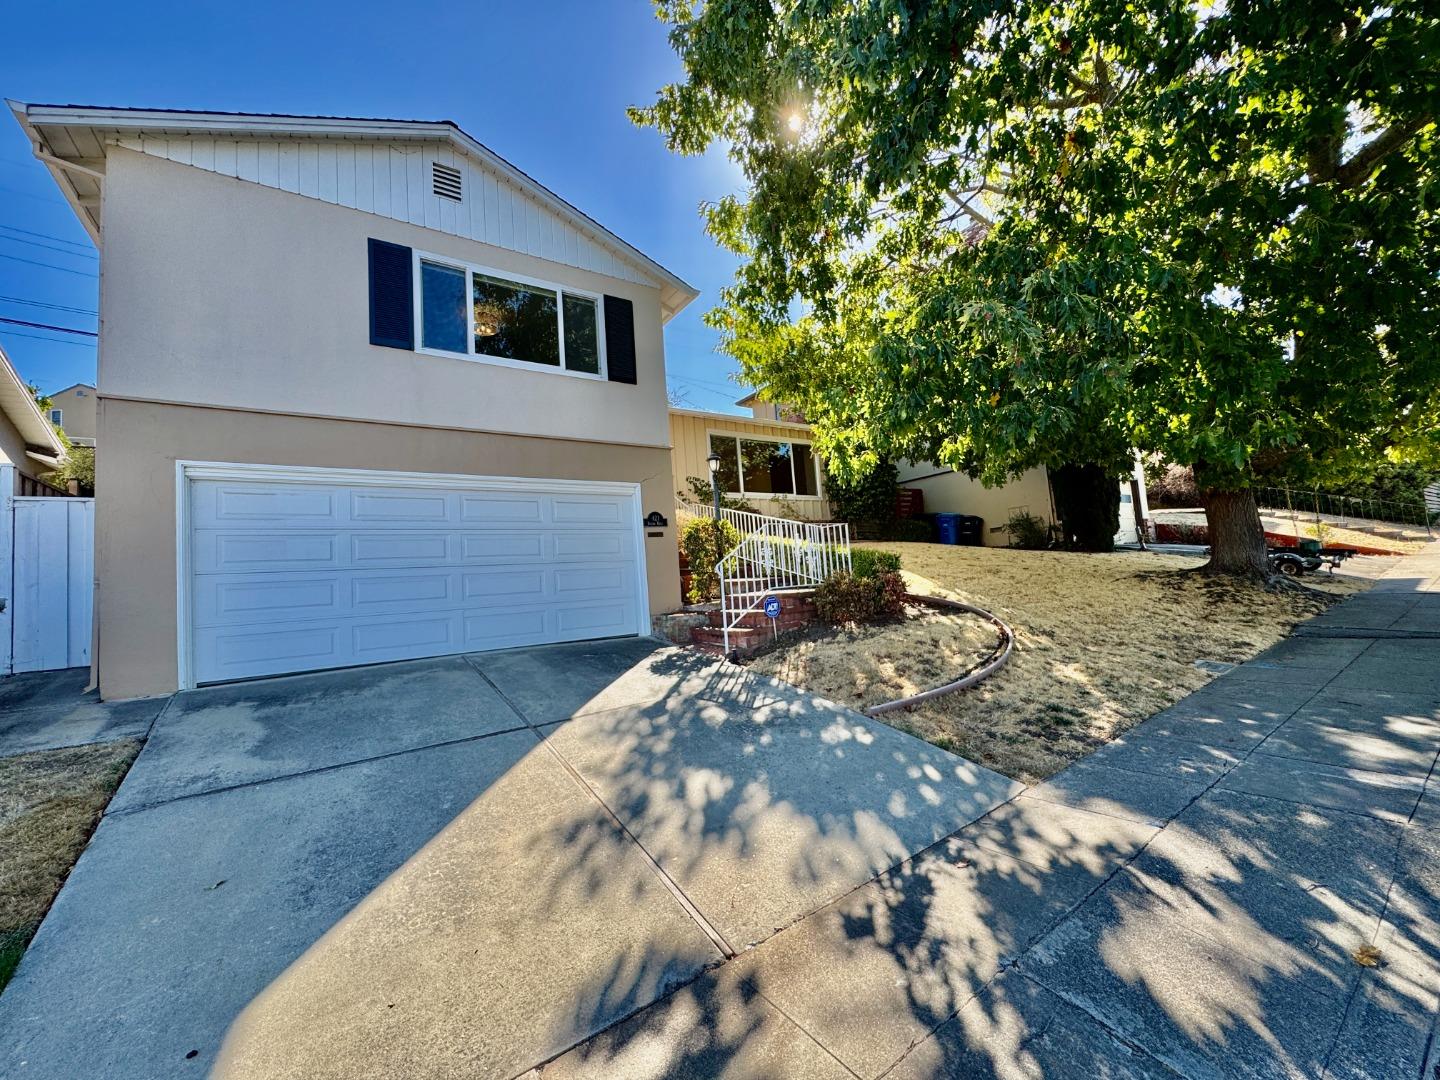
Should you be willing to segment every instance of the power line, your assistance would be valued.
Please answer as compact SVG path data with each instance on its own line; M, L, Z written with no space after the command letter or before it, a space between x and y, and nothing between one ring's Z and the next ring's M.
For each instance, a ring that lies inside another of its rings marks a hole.
M47 309L92 316L97 316L99 311L45 302L34 301L12 296L0 295L0 302L6 302Z
M87 242L79 242L60 237L21 228L5 224L0 224L0 229L68 244L84 248L88 250L94 246Z
M61 253L71 257L78 257L93 260L97 259L96 255L91 253L74 251L53 244L49 244L39 241L20 237L0 235L0 240L37 247Z
M94 271L81 270L63 267L57 265L0 253L0 259L7 259L13 261L93 278L97 276Z
M0 189L14 194L60 205L67 205L65 201L62 199L27 191L22 189L7 185L0 185Z
M98 332L22 320L0 316L0 323L5 323L28 327L93 337L98 337Z
M64 338L47 337L15 331L6 330L2 332L8 337L19 337L61 344L67 344L93 348L97 344L93 341L82 341Z

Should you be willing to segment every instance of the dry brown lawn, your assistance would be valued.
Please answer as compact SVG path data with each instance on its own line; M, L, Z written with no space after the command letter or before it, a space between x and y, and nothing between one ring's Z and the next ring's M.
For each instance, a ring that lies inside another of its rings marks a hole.
M1365 579L1312 574L1303 580L1325 591L1267 590L1188 573L1203 560L1137 552L1094 554L917 544L875 544L900 554L911 592L952 597L994 612L1016 631L1016 650L1007 667L978 686L881 719L1014 778L1035 783L1208 682L1212 676L1194 665L1196 660L1244 661L1286 635L1295 624L1329 606L1333 597L1369 587ZM938 660L922 660L919 646L940 636L935 619L923 623L847 631L831 660L817 656L828 646L824 639L800 641L788 655L778 651L755 661L757 669L853 707L902 696L958 677L972 661L982 620L966 620L957 642L941 646Z
M986 661L998 647L1000 634L990 622L978 616L911 605L903 622L891 625L815 630L799 638L781 639L780 646L753 659L751 669L798 686L814 689L832 700L859 709L911 695L954 680Z
M37 752L0 759L0 988L7 982L21 954L89 838L101 814L142 744L136 740L123 740L101 744Z

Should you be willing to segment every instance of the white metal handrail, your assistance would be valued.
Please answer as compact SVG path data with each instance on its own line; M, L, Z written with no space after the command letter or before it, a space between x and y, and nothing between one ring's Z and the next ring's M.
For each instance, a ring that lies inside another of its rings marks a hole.
M775 517L721 507L720 518L735 526L741 537L740 543L721 558L715 568L719 581L724 651L729 654L729 635L749 614L762 608L765 597L776 593L815 587L836 571L851 571L851 554L848 524L807 522ZM715 507L681 501L678 505L679 515L715 519Z

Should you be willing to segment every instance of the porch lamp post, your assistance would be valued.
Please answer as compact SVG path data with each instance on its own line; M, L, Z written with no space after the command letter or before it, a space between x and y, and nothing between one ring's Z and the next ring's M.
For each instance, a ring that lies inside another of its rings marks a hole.
M706 459L710 476L713 502L716 520L720 520L721 502L721 495L719 485L718 475L722 459L717 452L712 451Z

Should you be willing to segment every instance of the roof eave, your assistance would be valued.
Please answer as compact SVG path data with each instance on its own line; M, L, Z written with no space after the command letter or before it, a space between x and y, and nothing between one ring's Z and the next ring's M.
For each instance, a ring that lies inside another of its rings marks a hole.
M574 227L658 280L661 288L665 322L699 296L698 290L469 135L451 121L390 120L179 112L33 104L6 100L34 149L45 145L36 125L91 126L134 131L178 131L220 134L302 135L312 137L446 140L476 158ZM99 232L64 171L48 161L44 163L98 246Z
M84 229L98 249L101 242L100 225L89 208L82 203L80 195L68 173L53 161L40 157L37 150L45 145L43 138L32 123L28 114L29 105L6 98L7 103L25 135L32 154L47 170Z
M65 446L59 435L44 416L26 384L15 369L4 350L0 347L0 411L8 417L27 445L52 450L58 459L65 458Z

